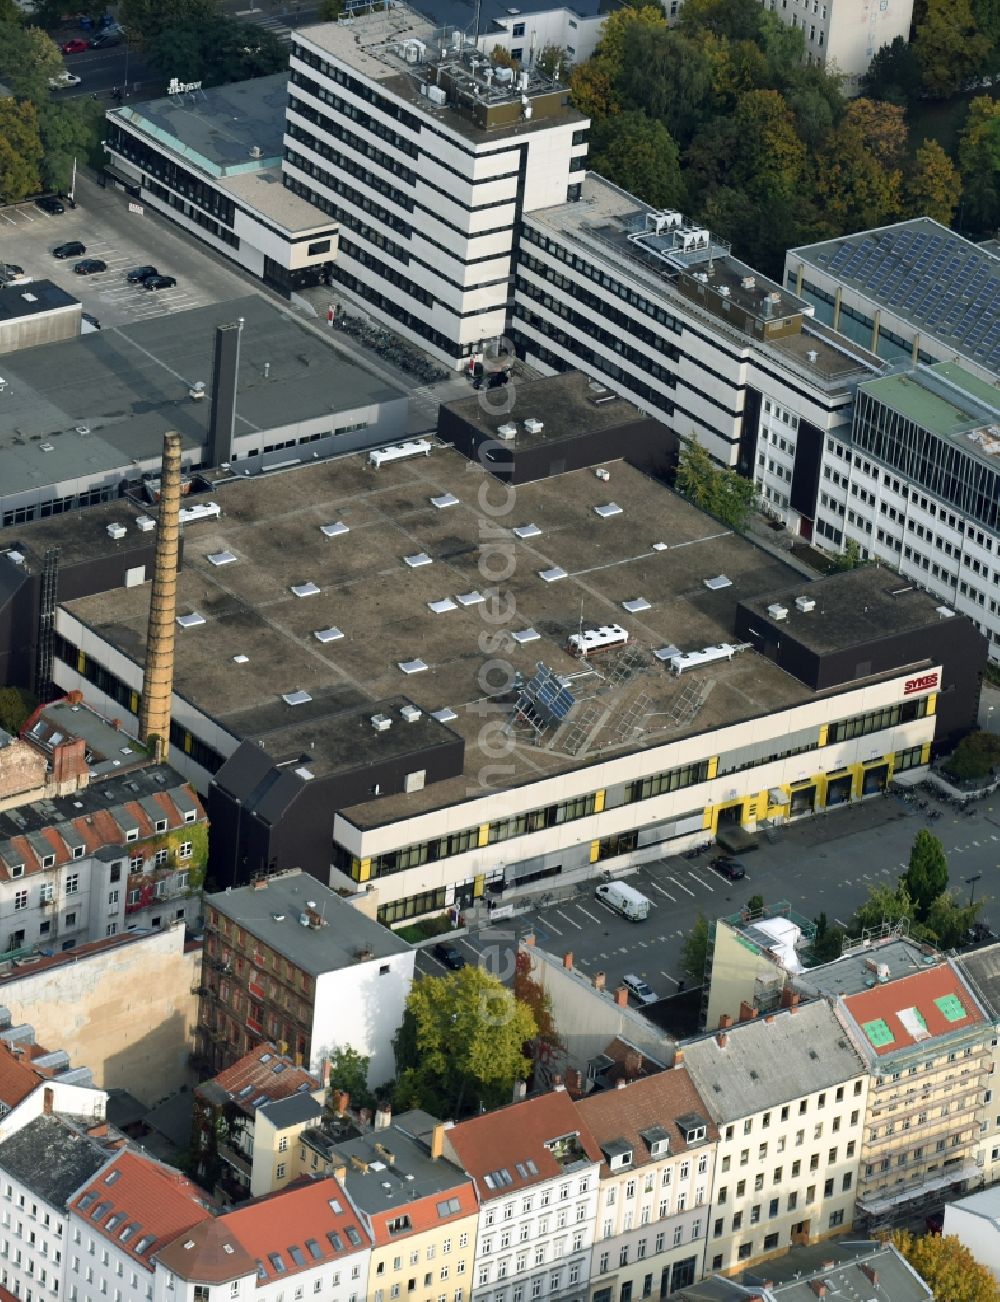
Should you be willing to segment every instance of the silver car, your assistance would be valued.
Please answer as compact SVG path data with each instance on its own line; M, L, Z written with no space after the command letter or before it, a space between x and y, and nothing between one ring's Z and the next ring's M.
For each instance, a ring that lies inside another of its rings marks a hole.
M646 982L636 975L627 973L622 979L622 983L629 992L638 1002L644 1006L657 1002L659 997Z

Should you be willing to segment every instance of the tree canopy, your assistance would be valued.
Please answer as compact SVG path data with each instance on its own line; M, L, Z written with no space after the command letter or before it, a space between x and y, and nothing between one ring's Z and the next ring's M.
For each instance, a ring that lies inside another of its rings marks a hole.
M707 963L709 943L709 921L700 911L682 947L681 960L683 970L693 983L700 985L706 978L705 968Z
M921 921L925 919L931 906L947 889L949 879L947 862L941 840L927 829L921 829L917 834L912 845L907 868L901 879Z
M962 738L951 755L945 761L943 766L946 773L956 781L968 781L990 777L1000 763L1000 738L991 733L983 731L975 731Z
M329 1091L343 1091L347 1093L353 1106L363 1108L371 1108L374 1102L374 1096L368 1086L369 1057L348 1046L336 1049L330 1056Z
M957 1237L927 1234L919 1237L908 1231L900 1230L893 1233L890 1240L906 1260L931 1288L935 1302L1000 1302L1000 1286L990 1271L978 1262Z
M0 727L13 735L18 734L35 708L37 703L31 694L20 688L5 686L0 689ZM5 110L5 102L0 100L0 193L2 190L3 147L6 136Z
M483 967L471 965L439 977L425 976L411 987L401 1028L395 1042L398 1076L395 1098L396 1109L420 1107L438 1116L454 1118L484 1108L490 1109L510 1100L514 1083L527 1080L532 1067L523 1047L537 1035L538 1028L532 1010Z
M683 440L674 487L698 507L714 515L722 522L737 530L744 527L753 507L755 490L753 483L736 472L717 465L703 446L691 438Z

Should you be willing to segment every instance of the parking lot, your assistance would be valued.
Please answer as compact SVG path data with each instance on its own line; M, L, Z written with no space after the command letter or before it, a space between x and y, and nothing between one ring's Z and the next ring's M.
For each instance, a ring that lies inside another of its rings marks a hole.
M571 950L575 968L590 977L603 970L609 990L627 973L638 975L660 996L674 993L687 978L680 961L684 942L700 912L710 919L735 913L754 895L763 895L766 904L787 901L795 911L810 919L825 911L830 924L844 925L873 884L894 885L906 862L915 833L928 822L921 810L894 799L877 799L789 825L742 858L748 878L732 884L708 866L715 848L691 860L673 855L647 864L622 879L648 897L651 907L647 920L635 924L610 910L593 896L599 877L572 889L553 884L524 902L527 910L497 925L461 936L453 942L468 962L481 962L506 981L512 977L518 939L531 931L539 947L559 956ZM976 899L985 901L983 916L996 927L1000 913L994 902L1000 890L1000 802L990 798L964 815L931 802L943 811L930 828L942 841L949 863L951 889L967 900L975 876ZM441 976L444 969L428 948L417 954L417 971Z

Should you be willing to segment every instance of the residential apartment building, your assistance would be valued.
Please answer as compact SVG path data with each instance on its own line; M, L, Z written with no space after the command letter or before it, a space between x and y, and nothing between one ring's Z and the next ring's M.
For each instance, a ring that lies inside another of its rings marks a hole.
M303 1129L318 1122L323 1113L325 1093L321 1081L279 1051L274 1044L260 1043L235 1063L194 1089L192 1150L197 1156L197 1177L207 1188L217 1188L226 1199L239 1201L277 1191L299 1173L286 1156L297 1147L294 1142Z
M591 57L602 36L606 13L602 12L600 0L577 0L571 5L552 4L550 0L543 0L536 6L526 2L513 14L501 3L490 3L481 7L484 29L477 42L480 51L489 57L498 46L504 50L522 67L531 68L544 50L553 49L561 51L566 65L562 70L565 75L569 65L585 62ZM449 7L424 0L423 9L433 17L445 17L444 11Z
M198 1223L155 1251L154 1302L281 1302L284 1298L318 1299L328 1302L363 1302L372 1248L358 1218L336 1180L318 1180Z
M955 362L939 362L860 385L852 425L848 436L826 439L815 516L815 541L833 551L842 551L850 544L941 599L947 609L968 615L989 641L990 659L1000 659L1000 601L996 598L1000 571L1000 480L996 464L1000 446L1000 391Z
M728 244L674 212L659 212L595 174L589 174L577 202L554 204L523 216L510 332L519 353L545 372L574 367L608 385L684 437L695 437L719 461L753 478L759 450L776 465L775 509L783 509L805 492L805 483L794 479L779 442L794 418L800 439L817 461L824 434L848 426L856 383L879 373L883 364L874 355L817 322L811 305L732 256Z
M716 1033L684 1045L684 1062L719 1131L706 1259L707 1271L729 1273L800 1243L810 1243L852 1228L869 1085L866 1068L827 1000L792 1006L734 1025L727 1014Z
M470 1302L533 1302L539 1298L555 1302L582 1302L589 1297L592 1247L598 1200L599 1170L604 1156L563 1086L551 1092L455 1125L444 1134L445 1150L473 1179L481 1206Z
M3 921L0 946L14 957L40 950L65 950L133 928L161 926L175 920L195 922L200 912L200 890L208 854L206 816L195 791L168 765L150 764L146 750L87 707L77 693L37 710L25 727L23 739L0 746L0 789L7 792L0 818L0 917Z
M995 1029L954 963L930 961L924 970L892 981L876 978L872 988L838 998L836 1014L866 1065L870 1081L861 1137L857 1208L867 1227L880 1227L911 1218L940 1200L945 1190L961 1191L981 1181L983 1173L977 1163L981 1119L993 1057Z
M577 196L586 158L587 121L570 107L567 90L534 67L494 67L459 29L438 28L404 4L352 18L348 24L330 23L297 30L293 39L283 166L284 185L339 222L338 256L329 269L336 283L399 332L454 367L463 363L505 332L510 281L522 214Z
M445 1156L445 1125L423 1112L416 1110L400 1114L379 1128L336 1143L331 1159L349 1200L372 1245L366 1292L358 1294L368 1302L393 1302L396 1298L417 1302L466 1302L472 1289L478 1207L474 1185L469 1176Z
M718 1130L683 1064L683 1053L678 1049L672 1069L587 1096L577 1103L577 1110L603 1153L591 1270L590 1302L624 1302L676 1293L702 1276L711 1213L715 1155Z
M311 1072L318 1072L324 1058L340 1047L351 1047L371 1059L368 1075L373 1086L390 1078L394 1072L392 1041L402 1017L413 976L414 952L409 944L361 913L316 879L294 869L206 898L204 960L199 1025L201 1052L210 1069L220 1071L266 1040Z

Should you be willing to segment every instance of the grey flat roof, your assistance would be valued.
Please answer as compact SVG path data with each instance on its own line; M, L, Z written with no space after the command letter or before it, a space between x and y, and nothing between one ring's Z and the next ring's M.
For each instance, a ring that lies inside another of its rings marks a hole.
M109 1154L59 1117L43 1115L32 1120L0 1145L0 1167L11 1177L17 1180L52 1207L64 1210L69 1199L79 1188L92 1178L109 1159Z
M872 965L889 967L889 981L910 975L928 965L940 962L940 956L929 957L916 942L904 937L851 953L831 962L798 973L793 978L795 987L803 992L829 997L859 993L876 982L876 973Z
M616 690L594 674L574 684L578 714L600 705L606 717L584 748L571 749L566 728L538 747L518 729L504 785L519 786L609 758L780 710L813 698L811 691L757 652L745 651L704 671L712 689L694 715L671 716L691 678L670 675L652 652L671 644L690 651L732 640L738 600L789 585L790 569L622 461L611 462L610 483L583 469L518 487L514 512L500 519L479 506L481 490L490 504L505 497L503 489L455 450L434 446L430 455L392 462L374 472L361 454L268 476L214 485L222 518L185 525L184 564L178 581L178 614L200 612L207 623L178 632L174 690L237 737L284 729L288 747L309 754L295 737L318 737L317 720L404 695L425 711L455 710L448 726L466 738L466 773L479 773L490 761L478 706L483 697L481 636L490 614L485 602L462 606L457 599L490 588L488 550L497 536L511 552L515 571L505 583L516 605L509 632L536 631L538 639L503 646L504 659L529 679L541 660L558 674L579 674L582 666L566 649L568 635L620 621L629 632L643 668ZM144 585L66 602L66 608L138 665L144 656L150 590ZM379 797L350 812L352 820L377 824L468 799L468 778L456 777L408 794ZM620 733L620 715L640 693L649 696L634 732ZM237 561L218 569L206 559L226 548ZM643 597L650 609L629 615L621 603ZM340 537L324 537L321 526L341 522L349 527ZM288 706L281 696L298 689L313 700ZM410 569L404 558L425 552L432 564ZM312 581L320 591L300 599L290 589ZM622 513L602 520L595 511L613 500ZM539 574L558 565L567 579L548 583ZM427 670L407 675L399 666L419 657ZM512 530L535 523L541 534L521 540ZM711 591L704 581L724 573L730 587ZM314 634L332 626L345 636L323 643ZM427 604L447 598L455 608L435 614ZM455 506L436 508L432 498L455 497Z
M767 606L776 602L785 607L788 616L778 626L803 645L823 655L865 644L880 638L912 632L940 622L940 601L886 569L872 566L823 577L804 588L802 583L745 602L745 607L764 621L769 621ZM804 594L817 602L814 609L803 613L795 605L795 598Z
M294 870L268 877L264 887L247 886L207 896L204 903L236 923L274 950L314 976L352 966L359 961L359 951L364 949L377 959L410 952L412 947L393 933L367 917L311 875ZM317 929L302 925L299 920L311 900L325 924Z
M388 1128L366 1134L336 1145L336 1152L348 1162L344 1184L352 1199L363 1212L372 1214L412 1202L414 1199L445 1192L470 1183L469 1176L445 1158L431 1159L426 1142L421 1142L422 1137L429 1134L437 1123L429 1114L419 1111L400 1113ZM352 1156L366 1163L381 1164L384 1169L369 1169L363 1172L350 1163ZM395 1162L390 1165L376 1147L376 1143L388 1149L395 1157Z
M715 1034L684 1044L684 1062L703 1099L717 1121L729 1122L862 1075L866 1069L831 1007L821 999L790 1010L775 1011L772 1021L760 1019L731 1026L725 1046L719 1045Z
M709 277L704 286L654 254L658 244L666 249L670 240L653 236L641 246L629 238L645 229L647 215L651 217L658 211L591 171L584 179L581 200L527 213L524 220L563 239L579 241L588 259L641 283L665 309L685 316L700 315L709 319L714 330L774 357L779 362L808 373L811 382L839 391L852 379L874 375L885 369L885 362L851 341L812 320L813 308L772 280L732 256L714 237L700 253L685 256L687 271ZM742 329L725 304L736 304L759 320L768 319L763 302L765 295L778 296L769 319L802 317L801 330L764 340L756 332Z
M512 22L524 17L564 9L575 17L591 18L612 11L619 6L606 0L572 0L572 3L561 4L554 0L521 0L516 8L503 0L481 0L479 7L479 36L488 36L491 31L498 32ZM470 0L414 0L412 7L425 15L437 25L458 27L471 37L474 31L476 6Z
M88 766L93 776L103 777L136 764L146 766L149 755L139 742L129 737L86 705L60 700L45 706L27 734L30 740L40 747L50 748L59 734L61 739L82 738L86 746ZM182 779L175 774L175 780L179 783Z
M49 280L42 279L21 285L12 285L0 290L0 322L28 317L55 310L80 306L79 300Z
M318 1120L324 1113L324 1102L317 1102L308 1091L303 1091L285 1098L266 1102L258 1110L266 1116L276 1128L285 1128L295 1124Z
M973 243L926 216L789 250L785 264L793 271L798 261L810 265L891 312L918 331L941 341L950 352L962 354L994 372L1000 370L1000 257L986 245Z
M336 232L338 222L283 185L280 167L273 167L224 177L219 183L219 188L296 236L313 231Z
M288 77L286 71L271 75L179 95L171 95L111 110L107 116L135 126L213 177L261 169L281 159ZM252 147L262 151L259 160L250 156Z
M403 397L403 392L350 362L299 321L255 293L231 301L107 329L74 339L22 350L4 356L2 373L8 384L0 410L0 494L8 494L90 474L131 469L131 463L159 457L165 430L177 430L186 449L202 447L207 438L211 400L192 401L188 391L198 380L211 387L215 327L244 318L235 432L237 436Z
M881 1302L923 1302L932 1297L932 1291L893 1245L866 1240L846 1240L828 1239L820 1243L798 1246L741 1276L744 1286L772 1281L774 1297L782 1302L814 1302L817 1295L810 1285L810 1280L821 1279L826 1282L828 1295L833 1297L866 1298L876 1292ZM877 1287L861 1268L864 1264L877 1273Z
M984 1004L992 1018L1000 1018L1000 943L981 948L973 952L957 956L954 961Z

